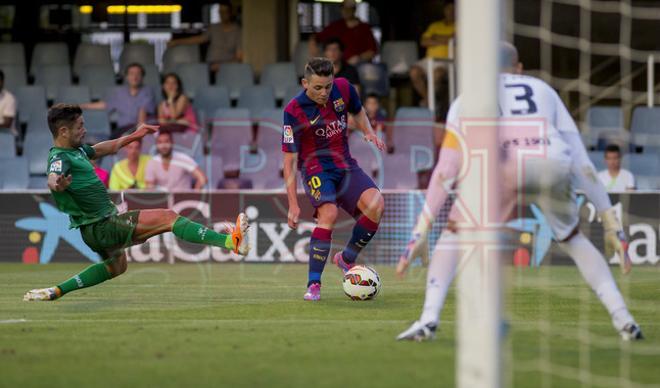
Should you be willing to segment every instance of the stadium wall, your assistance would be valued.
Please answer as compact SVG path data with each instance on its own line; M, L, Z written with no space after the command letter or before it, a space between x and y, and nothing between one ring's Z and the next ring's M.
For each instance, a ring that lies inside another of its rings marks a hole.
M250 230L253 250L246 258L218 249L185 243L168 234L152 238L145 243L127 250L130 261L175 263L194 262L263 262L306 263L309 239L313 226L312 209L302 194L299 199L302 209L302 218L298 230L290 230L287 225L287 206L286 195L280 192L236 192L207 193L150 193L144 192L126 193L125 198L128 209L171 208L199 222L213 225L220 230L224 221L233 220L239 208L245 210L254 226ZM57 210L48 191L0 193L0 262L22 262L28 264L59 262L94 262L100 259L84 245L78 231L68 229L68 217ZM625 230L630 237L630 255L635 265L657 265L660 218L660 192L611 194L612 199L623 219ZM384 191L386 211L377 236L363 253L361 260L372 263L391 264L396 262L408 238L424 200L423 193L418 191ZM510 224L517 229L518 264L536 266L543 261L555 264L571 263L550 243L551 235L543 216L527 207L523 216ZM602 229L593 206L581 197L581 229L599 248L603 248ZM342 212L333 236L334 249L342 248L350 236L353 220ZM448 205L431 233L430 244L434 243L444 225ZM610 263L615 265L617 259L611 258ZM118 203L119 195L114 193L114 198Z

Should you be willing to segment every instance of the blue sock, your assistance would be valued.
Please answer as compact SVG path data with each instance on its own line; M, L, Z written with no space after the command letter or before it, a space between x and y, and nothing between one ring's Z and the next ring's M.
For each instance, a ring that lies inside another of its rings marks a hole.
M351 238L347 245L343 250L342 255L345 262L349 264L355 263L360 252L369 242L377 232L379 224L374 222L364 215L363 215L358 218L353 230Z
M321 283L321 276L330 251L332 230L316 227L313 231L310 241L309 256L308 288L313 283Z

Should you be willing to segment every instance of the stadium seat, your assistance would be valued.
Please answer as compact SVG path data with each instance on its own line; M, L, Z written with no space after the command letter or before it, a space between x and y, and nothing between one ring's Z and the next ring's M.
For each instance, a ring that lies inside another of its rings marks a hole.
M26 65L26 60L25 51L23 43L15 42L4 42L0 44L0 65L15 65L22 66L24 69Z
M79 44L76 50L73 66L73 73L75 77L79 77L83 67L90 65L112 66L113 62L111 56L110 45L96 44L84 42Z
M635 145L645 146L660 146L660 107L644 107L640 106L635 108L632 115L631 130L632 140Z
M79 85L75 86L71 85L69 86L63 86L58 89L57 95L55 99L55 103L65 103L76 104L87 103L91 101L91 96L89 87L85 85Z
M40 127L30 129L32 130L27 131L24 142L24 157L27 157L29 171L30 175L45 176L47 169L47 161L50 148L53 146L53 139L46 123Z
M383 43L381 54L381 59L382 63L386 64L390 75L401 76L407 76L411 66L415 64L419 59L417 44L415 41L387 41Z
M83 114L87 131L87 141L94 143L97 142L109 139L111 134L110 120L108 112L105 110L85 110Z
M149 65L155 65L155 50L153 45L148 43L141 42L139 43L129 43L125 44L121 53L119 63L120 61L120 72L123 74L127 66L133 63L138 63L144 66Z
M295 68L297 77L302 77L304 74L304 70L305 66L310 59L309 48L309 42L306 40L300 40L296 45L292 58Z
M286 93L282 101L281 105L283 108L294 98L303 90L303 87L299 84L295 85L290 85L287 89Z
M5 129L0 132L0 150L2 150L2 157L16 157L16 148L15 139L14 135ZM1 168L5 168L4 166Z
M381 97L387 96L389 93L389 80L386 66L382 63L378 64L370 63L363 63L358 66L358 73L362 89L362 95L364 96L373 93Z
M212 127L211 144L210 143L211 155L220 155L224 163L228 163L240 165L241 149L243 146L248 147L252 139L252 127L249 110L240 108L230 109L220 108L214 114L215 120Z
M59 87L72 85L71 78L71 71L69 65L44 65L39 67L36 75L35 76L35 84L42 85L46 88L46 96L48 100L54 100L57 95Z
M6 64L0 64L0 69L4 74L4 88L10 91L15 94L19 87L27 85L27 76L26 71L24 65Z
M213 115L216 110L220 108L230 108L231 104L229 96L229 92L227 88L223 86L207 86L198 89L194 100L193 104L197 112L198 118L200 123L204 123L206 127L213 119Z
M262 111L276 107L275 95L272 87L268 85L255 85L246 87L241 90L237 106L239 108L244 108L249 109L251 116L254 120L261 115Z
M382 164L379 165L377 182L382 183L382 189L417 189L418 183L417 174L412 167L409 155L405 154L385 154L382 159Z
M203 145L202 136L198 133L188 131L184 132L173 132L173 141L175 146L177 150L184 152L195 159L199 163L203 158Z
M279 62L266 65L262 72L260 80L260 85L268 85L272 87L276 97L279 101L285 97L288 87L292 85L299 85L299 79L296 74L295 65L291 62Z
M254 85L254 74L252 66L246 63L227 63L220 67L220 68L216 75L216 84L219 86L223 86L228 88L231 100L235 100L239 98L241 89L248 86Z
M267 152L274 149L281 153L282 131L282 127L283 115L281 109L267 109L262 111L260 115L257 119L258 126L257 133L257 143L258 147L263 149Z
M163 68L163 74L165 74L176 71L178 66L182 64L189 64L201 62L200 49L199 45L185 44L187 45L179 45L167 48L164 53L162 58Z
M107 90L112 87L116 86L116 80L114 70L112 65L105 65L94 64L90 65L84 65L79 71L79 84L83 85L87 85L90 89L91 98L94 100L98 100L104 98Z
M176 71L182 82L185 93L188 97L194 100L198 89L210 86L210 82L208 69L208 65L205 63L185 63L177 66Z
M635 177L637 189L660 189L660 186L657 185L660 180L660 176L658 167L660 166L660 155L652 153L644 154L627 153L623 155L622 162L622 167L631 171Z
M586 147L593 148L599 150L603 150L607 144L618 144L622 149L627 150L629 143L629 133L624 129L623 120L623 113L621 107L609 106L593 106L587 112L587 126Z
M22 157L0 157L0 163L3 167L0 171L0 190L23 190L28 189L30 176L29 177L28 163L27 159ZM44 174L45 172L46 166L44 166Z
M428 166L429 153L433 158L433 131L435 123L433 113L426 108L406 107L402 107L397 110L394 121L392 124L393 141L396 153L411 155L416 164L416 168L421 169Z
M30 112L28 120L26 122L26 132L31 132L29 131L48 129L47 125L47 121L48 109L44 108L40 110L35 109Z
M47 102L45 88L40 85L34 85L32 86L24 86L19 88L16 92L17 106L18 104L19 119L20 123L27 123L30 119L31 116L37 113L44 112L47 110Z
M590 159L594 165L596 171L601 171L607 168L604 159L604 151L590 151L589 150L588 155Z
M161 78L158 69L157 65L153 64L148 64L144 65L145 70L145 76L143 81L144 85L150 86L154 90L155 95L158 102L162 97L161 90Z
M70 65L69 58L68 48L66 44L62 42L50 42L48 43L38 43L36 44L32 53L30 68L30 75L37 77L37 72L42 66L57 65Z
M254 189L262 190L281 189L285 189L284 181L280 174L282 164L283 154L279 149L274 152L267 152L259 147L255 155L244 151L240 167L241 171L241 177L249 179L252 181Z

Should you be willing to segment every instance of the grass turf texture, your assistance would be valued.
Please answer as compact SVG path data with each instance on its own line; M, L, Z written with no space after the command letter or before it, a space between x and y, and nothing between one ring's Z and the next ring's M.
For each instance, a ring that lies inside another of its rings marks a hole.
M16 387L41 386L196 386L205 385L235 387L336 387L344 385L382 387L414 386L419 387L454 386L454 335L455 301L452 287L437 340L429 343L394 342L394 337L419 315L423 297L425 269L414 269L405 281L395 280L392 267L377 266L384 283L382 293L375 301L353 302L342 294L339 271L328 265L320 304L302 301L307 268L301 265L208 264L148 265L131 264L127 273L103 285L75 292L56 302L24 303L21 296L27 289L52 285L81 269L83 265L55 264L40 266L1 264L0 273L0 386ZM519 387L626 386L629 380L634 384L658 384L660 356L659 289L660 268L635 268L631 276L620 284L634 315L643 327L647 340L640 343L623 343L611 327L609 317L573 267L546 267L539 269L507 269L507 315L510 327L503 349L510 360L503 372L508 385Z

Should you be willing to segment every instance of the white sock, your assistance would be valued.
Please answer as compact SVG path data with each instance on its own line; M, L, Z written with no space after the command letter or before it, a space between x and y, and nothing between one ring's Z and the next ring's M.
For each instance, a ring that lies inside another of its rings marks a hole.
M440 312L443 306L449 286L454 278L460 252L456 234L445 229L436 244L431 261L428 269L426 291L424 305L420 320L423 324L432 323L437 324L439 321Z
M562 249L574 260L579 270L584 278L599 298L612 317L612 321L614 326L617 330L621 330L625 324L635 322L627 308L624 300L619 290L607 264L606 260L590 241L580 232L568 241L559 244Z

